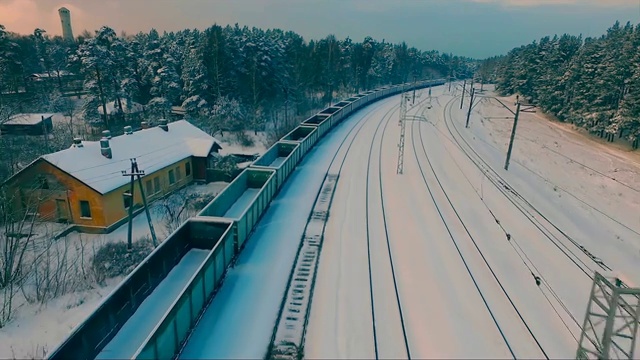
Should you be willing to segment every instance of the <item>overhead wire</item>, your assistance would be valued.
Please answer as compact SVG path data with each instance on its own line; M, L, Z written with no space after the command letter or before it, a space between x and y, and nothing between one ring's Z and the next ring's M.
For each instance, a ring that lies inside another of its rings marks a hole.
M483 196L479 194L477 190L460 166L451 153L446 147L444 147L447 152L476 194L477 194L488 211L494 219L496 223L502 230L507 238L507 240L527 269L534 278L538 286L540 282L545 286L567 314L568 314L577 326L582 329L580 324L575 317L553 289L549 282L544 277L540 271L519 244L504 227L500 221L489 207L484 200ZM578 341L577 339L565 321L544 291L540 288L541 292L554 311L576 342ZM531 267L523 257L523 256L531 263ZM487 176L483 171L483 180Z

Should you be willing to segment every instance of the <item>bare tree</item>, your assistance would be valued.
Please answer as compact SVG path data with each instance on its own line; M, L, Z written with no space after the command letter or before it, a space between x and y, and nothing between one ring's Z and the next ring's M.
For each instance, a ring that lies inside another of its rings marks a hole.
M73 123L74 117L78 114L79 110L76 105L76 104L70 97L66 96L59 92L57 92L52 95L51 106L54 111L59 112L63 115L69 118L69 123L68 125L72 135L75 133L74 125Z
M216 196L212 194L208 194L190 193L184 188L158 201L155 206L157 211L161 214L165 237L167 237L189 218L193 216Z
M35 217L29 215L30 211L15 212L14 207L16 200L24 201L25 208L32 209L38 206L33 201L18 199L15 193L11 194L4 190L0 194L0 290L2 294L2 302L0 306L0 328L4 326L12 317L14 309L14 298L28 273L28 250L32 244L34 227L36 223Z
M163 230L165 238L169 236L174 231L189 217L189 197L184 189L183 189L160 200L156 206L159 210L162 216Z

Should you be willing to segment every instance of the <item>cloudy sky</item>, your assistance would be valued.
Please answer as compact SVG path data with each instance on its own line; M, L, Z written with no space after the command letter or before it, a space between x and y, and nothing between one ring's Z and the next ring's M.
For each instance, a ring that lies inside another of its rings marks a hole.
M73 28L76 35L85 29L93 30L107 24L118 32L134 33L151 29L172 31L187 28L203 29L215 23L224 25L237 23L244 25L297 31L306 38L320 38L332 33L341 39L347 36L359 41L368 36L393 42L404 41L423 50L431 49L479 58L505 53L511 48L528 43L543 36L566 33L599 36L616 21L640 23L640 0L0 0L0 22L10 31L29 34L37 27L45 29L50 34L61 34L57 8L64 6L71 10Z

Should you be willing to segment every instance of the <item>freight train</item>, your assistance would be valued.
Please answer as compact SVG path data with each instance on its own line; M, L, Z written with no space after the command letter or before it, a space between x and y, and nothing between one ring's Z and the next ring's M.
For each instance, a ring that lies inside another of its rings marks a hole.
M386 86L359 94L337 103L308 118L277 142L240 174L198 214L184 223L163 242L140 264L123 281L59 346L50 353L49 359L94 359L102 354L104 349L135 314L143 303L191 250L198 250L203 256L198 257L199 264L192 276L185 280L158 321L146 317L148 333L137 334L142 340L130 339L131 354L127 354L127 358L144 359L173 358L180 350L198 319L223 282L226 271L242 249L262 215L295 168L320 139L354 112L380 99L414 89L425 88L444 84L446 80L430 80L406 84Z

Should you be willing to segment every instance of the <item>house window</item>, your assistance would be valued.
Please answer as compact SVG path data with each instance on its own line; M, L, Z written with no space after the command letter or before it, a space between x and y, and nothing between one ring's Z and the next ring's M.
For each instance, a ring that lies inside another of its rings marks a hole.
M181 170L180 166L179 166L175 168L176 177L178 182L180 182L182 178Z
M169 175L169 184L172 185L175 183L175 177L174 170L169 170L168 177Z
M154 186L155 190L154 194L157 193L159 193L161 191L160 184L160 179L159 177L155 177L154 180Z
M150 195L154 194L153 187L153 185L152 180L146 180L146 195Z
M132 197L129 191L123 193L123 200L124 208L127 209L131 207L132 201Z
M40 189L48 189L50 188L46 177L42 175L41 175L38 177Z
M91 210L89 202L85 200L80 200L80 207L81 217L84 218L90 218L92 217L91 212Z
M191 174L191 163L189 162L188 161L185 165L185 173L186 177L189 177Z

